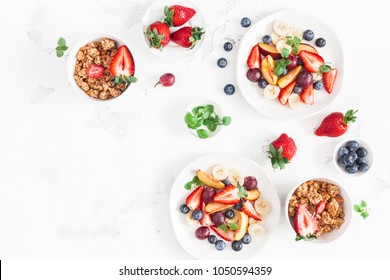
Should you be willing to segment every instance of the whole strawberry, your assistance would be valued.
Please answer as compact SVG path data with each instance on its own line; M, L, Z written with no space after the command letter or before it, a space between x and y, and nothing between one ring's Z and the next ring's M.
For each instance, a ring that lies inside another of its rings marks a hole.
M170 27L174 26L175 27L181 26L190 20L196 13L194 9L187 7L179 5L174 5L170 7L166 6L164 10L165 18L164 20L168 25Z
M157 21L149 25L145 34L147 37L149 41L150 45L150 47L159 49L161 50L169 43L170 39L170 32L169 28L167 24L162 22Z
M201 36L206 32L203 32L203 28L197 27L184 27L176 31L171 34L171 41L185 48L190 48L190 49L194 48L197 42L197 41L201 40Z
M347 131L349 127L349 123L355 122L357 117L354 115L359 111L348 110L345 114L338 112L334 112L325 117L320 125L315 131L315 135L320 136L337 137L343 135Z
M287 135L288 134L283 133L275 140L269 145L269 149L268 153L271 160L272 165L273 169L284 169L286 164L288 164L292 159L296 153L297 149L297 148L293 139Z

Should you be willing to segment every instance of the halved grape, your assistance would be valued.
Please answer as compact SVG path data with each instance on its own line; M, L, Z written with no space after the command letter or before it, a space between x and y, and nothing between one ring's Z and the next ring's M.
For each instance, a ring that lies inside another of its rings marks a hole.
M225 214L221 212L218 212L212 215L212 219L215 225L218 226L224 223L226 219Z
M259 69L252 68L247 71L247 77L250 81L254 82L258 82L261 77L261 73Z
M214 188L208 187L204 189L202 195L202 201L203 201L207 204L211 203L212 201L212 199L216 192Z
M312 74L306 71L302 71L302 72L298 74L296 81L298 85L299 85L304 89L311 85L313 81L313 77Z
M257 179L254 177L252 176L248 176L244 178L244 182L243 186L248 190L256 190L257 188L258 182L257 184Z
M203 240L207 239L210 234L210 230L209 227L203 226L201 227L200 227L195 231L195 235L198 239Z

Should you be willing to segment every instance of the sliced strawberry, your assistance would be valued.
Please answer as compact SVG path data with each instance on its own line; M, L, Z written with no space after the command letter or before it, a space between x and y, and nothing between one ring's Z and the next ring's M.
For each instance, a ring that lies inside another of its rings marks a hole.
M261 56L260 51L260 47L257 43L252 49L249 56L247 60L247 65L251 70L251 68L255 68L260 69Z
M210 226L211 229L220 237L226 241L232 242L233 240L234 242L234 232L228 229L226 233L224 230L218 229L218 227L214 226Z
M302 204L298 206L294 222L294 227L297 234L300 238L296 240L304 239L309 240L314 237L315 239L315 233L318 229L318 225L317 221L313 216L307 209L303 204Z
M203 213L203 216L201 220L200 219L200 224L203 226L208 226L213 225L212 219L210 214L208 214L205 210L206 203L202 201L201 204L201 209Z
M319 55L318 54L303 50L304 51L301 51L299 55L302 60L303 63L306 70L312 73L318 72L319 68L324 64L324 59Z
M321 201L317 204L316 209L316 213L319 214L320 214L325 210L326 204L324 201Z
M186 199L186 204L190 209L195 210L199 208L201 204L201 198L204 186L200 186L194 190Z
M279 94L279 100L282 105L286 105L288 101L289 97L293 91L296 84L295 80L281 90Z
M110 65L110 71L111 75L115 77L120 76L125 76L129 77L134 75L135 67L134 61L131 53L127 46L123 45L119 47L118 51L113 58Z
M235 204L239 202L240 200L239 194L239 190L236 186L230 185L229 185L216 194L213 198L213 201L216 202L224 204Z
M314 91L313 84L312 84L306 88L302 90L301 96L301 100L305 103L311 105L315 104L314 103Z
M329 71L330 72L323 73L324 86L326 91L330 94L331 93L332 93L333 88L337 75L337 70L338 69L334 68Z
M99 65L91 64L86 71L87 74L89 78L97 78L97 79L102 77L104 73L104 69L103 67Z
M258 214L250 201L246 200L243 204L242 211L248 215L248 216L260 221L262 220L259 214Z

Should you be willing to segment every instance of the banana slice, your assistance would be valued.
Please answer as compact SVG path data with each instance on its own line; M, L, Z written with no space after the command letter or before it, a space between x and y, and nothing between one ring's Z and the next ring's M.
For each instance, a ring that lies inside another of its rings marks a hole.
M287 35L292 37L293 39L295 36L301 39L303 38L303 33L302 29L299 29L301 28L295 26L291 26L287 34Z
M239 219L239 212L235 210L233 210L235 215L234 216L232 219L228 219L227 217L226 221L228 223L237 223Z
M291 53L292 49L293 48L289 45L283 40L279 40L276 45L276 48L279 53L281 53L284 48L288 49L289 53Z
M278 41L283 40L284 40L284 37L279 35L274 32L272 32L271 35L271 39L273 44L276 45Z
M281 20L276 20L274 23L273 27L273 31L277 34L281 36L286 36L289 31L290 27L289 26L285 21Z
M278 98L280 92L280 88L278 86L274 86L274 85L269 84L265 87L264 92L264 97L271 100Z
M255 201L254 206L256 211L259 215L263 216L267 215L270 211L271 210L271 206L269 202L263 198L260 198Z
M261 224L257 223L253 223L249 225L248 229L248 233L253 237L259 237L265 235L266 231L264 227Z
M313 81L318 81L323 79L323 75L321 71L318 71L312 74L313 77Z
M257 220L251 217L249 219L249 224L257 223L261 224L263 222L258 220Z
M237 169L231 169L229 172L228 179L232 185L237 186L237 182L238 183L242 186L244 183L244 177L242 173Z
M227 178L229 174L229 170L226 166L219 164L215 166L214 166L212 170L212 176L219 180L223 180Z
M294 93L293 93L289 96L288 103L290 108L296 110L294 109L298 109L303 103L299 95Z
M192 218L192 214L193 210L190 210L186 215L186 220L189 225L197 227L201 225L200 224L199 221Z

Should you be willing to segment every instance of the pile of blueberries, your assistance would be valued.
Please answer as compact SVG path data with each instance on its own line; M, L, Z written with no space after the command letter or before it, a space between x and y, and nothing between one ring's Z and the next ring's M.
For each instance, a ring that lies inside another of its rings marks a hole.
M367 162L366 157L368 153L367 150L359 145L358 141L352 140L345 143L338 151L338 157L337 162L340 167L344 168L346 172L350 174L354 174L358 172L366 172L369 170L369 166Z

